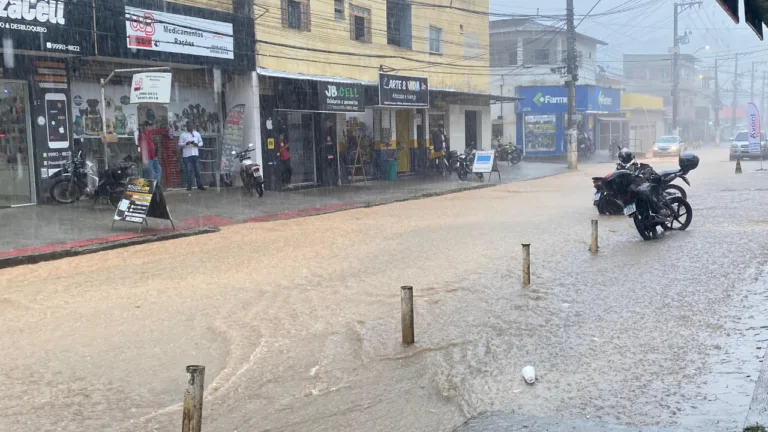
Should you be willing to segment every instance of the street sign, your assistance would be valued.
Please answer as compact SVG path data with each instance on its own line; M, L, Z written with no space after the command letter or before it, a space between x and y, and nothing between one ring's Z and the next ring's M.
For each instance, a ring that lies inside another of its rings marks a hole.
M138 73L133 75L131 87L130 104L147 103L156 103L165 104L170 103L172 73L152 72Z
M146 218L149 217L168 220L173 224L162 190L157 185L156 180L136 177L132 177L127 180L126 189L117 207L113 220L113 228L116 221L122 221L142 224L146 222Z
M492 171L494 164L495 151L476 151L475 159L472 172L475 173L489 173Z
M758 109L754 103L751 102L747 104L748 133L749 141L749 152L759 154L761 151L761 130L760 117Z

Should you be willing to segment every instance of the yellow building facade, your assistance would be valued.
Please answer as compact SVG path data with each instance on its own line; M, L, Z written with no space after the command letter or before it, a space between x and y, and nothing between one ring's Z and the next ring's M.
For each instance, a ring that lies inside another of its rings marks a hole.
M257 59L265 160L276 156L281 136L299 156L291 159L294 176L290 184L314 183L328 186L353 182L361 176L383 178L386 165L396 161L398 174L405 175L429 170L435 137L444 136L451 149L461 151L468 146L489 147L491 138L489 86L489 25L487 0L430 0L412 3L399 0L267 0L254 6ZM428 85L429 101L414 106L389 104L379 98L380 73L390 74L407 81L413 79ZM339 89L345 94L359 95L352 110L315 101ZM436 129L442 123L444 135Z

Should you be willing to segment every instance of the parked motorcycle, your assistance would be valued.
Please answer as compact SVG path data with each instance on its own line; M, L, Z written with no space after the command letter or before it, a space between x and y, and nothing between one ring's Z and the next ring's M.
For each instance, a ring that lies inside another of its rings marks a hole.
M495 157L496 161L506 161L511 165L515 165L519 163L522 159L523 155L523 151L522 146L518 145L513 146L509 144L504 145L500 144L495 147L496 154Z
M686 230L692 221L692 209L689 203L682 197L668 195L663 192L663 180L661 175L653 174L648 177L626 170L618 170L605 178L601 182L605 192L616 195L624 206L623 214L632 218L638 232L645 241L659 237L658 227L664 230ZM681 173L685 175L699 166L699 157L691 153L684 153L679 156L679 165Z
M595 153L595 148L593 143L590 137L586 133L582 133L578 135L577 142L577 149L579 158L585 159L591 154Z
M239 151L232 151L233 156L239 160L240 164L240 177L245 189L250 193L255 190L260 199L264 193L264 180L260 165L252 160L250 154L254 149L252 143L248 145L249 148Z
M97 176L95 165L91 162L84 159L83 151L80 149L74 153L73 159L63 168L49 177L53 182L50 187L49 193L52 199L61 204L72 204L83 196L94 199L93 205L101 198L105 198L116 208L122 197L128 178L136 171L136 166L133 162L121 161L117 166L101 172Z
M468 174L472 172L474 162L476 154L476 150L472 144L471 146L466 148L464 153L463 153L458 156L458 160L457 175L460 180L466 181ZM484 180L484 176L483 173L474 173L480 180Z

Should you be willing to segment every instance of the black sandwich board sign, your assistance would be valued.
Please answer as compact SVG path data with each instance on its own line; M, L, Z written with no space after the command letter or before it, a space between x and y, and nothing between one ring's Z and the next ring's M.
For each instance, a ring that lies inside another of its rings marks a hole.
M126 189L117 207L113 220L112 227L116 221L120 221L144 224L148 224L145 218L150 217L160 219L164 219L170 221L174 230L175 228L161 188L157 187L157 180L136 177L132 177L127 180Z

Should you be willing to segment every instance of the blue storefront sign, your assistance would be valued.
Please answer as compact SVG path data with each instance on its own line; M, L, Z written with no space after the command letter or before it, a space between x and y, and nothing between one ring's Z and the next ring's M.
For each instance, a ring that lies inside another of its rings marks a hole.
M565 143L566 115L568 109L567 88L563 86L539 86L535 87L517 87L517 95L525 100L518 102L517 141L523 142L526 154L543 156L564 154L566 147ZM576 87L576 121L581 131L589 135L594 139L594 128L595 118L598 113L614 113L620 111L620 91L616 89L585 85Z

